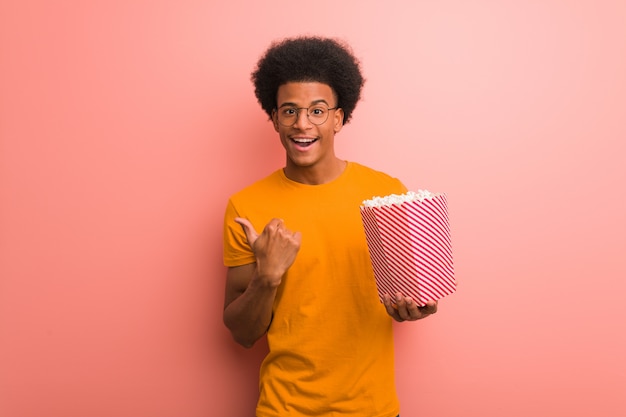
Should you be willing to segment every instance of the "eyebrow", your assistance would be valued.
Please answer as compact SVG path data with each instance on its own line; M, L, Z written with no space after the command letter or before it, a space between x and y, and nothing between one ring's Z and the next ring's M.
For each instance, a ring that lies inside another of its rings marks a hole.
M330 107L330 106L326 100L324 99L317 99L319 100L315 100L310 103L309 107L317 104L323 103ZM297 107L297 104L292 102L286 102L282 104L277 108L290 107Z

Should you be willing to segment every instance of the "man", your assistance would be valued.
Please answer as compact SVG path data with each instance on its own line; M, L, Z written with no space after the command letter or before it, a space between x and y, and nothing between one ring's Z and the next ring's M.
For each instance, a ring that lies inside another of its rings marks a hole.
M405 193L407 189L399 180L356 163L343 160L335 156L334 137L351 118L364 82L359 63L348 46L336 40L316 37L299 37L273 43L259 61L252 76L258 101L270 118L286 152L285 167L233 195L226 208L224 234L224 262L228 267L225 298L224 321L238 343L249 348L266 333L270 351L261 366L257 417L300 416L339 416L396 417L400 410L395 390L392 321L419 320L437 311L436 301L419 308L415 302L402 294L386 295L383 306L379 301L359 209L361 202L374 196Z

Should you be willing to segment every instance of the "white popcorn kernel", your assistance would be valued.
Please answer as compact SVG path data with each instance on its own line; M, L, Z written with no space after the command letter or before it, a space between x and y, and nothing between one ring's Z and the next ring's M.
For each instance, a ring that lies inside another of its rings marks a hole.
M371 199L362 201L362 205L366 207L380 207L394 204L399 205L406 202L414 201L418 201L420 202L426 199L433 198L438 195L427 190L418 190L416 191L408 191L407 193L399 195L397 194L392 194L382 197L376 196Z

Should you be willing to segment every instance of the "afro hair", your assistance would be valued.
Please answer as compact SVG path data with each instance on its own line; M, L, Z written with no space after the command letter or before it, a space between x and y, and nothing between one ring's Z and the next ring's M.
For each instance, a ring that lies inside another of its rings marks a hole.
M337 105L343 109L344 115L344 124L350 120L353 111L361 95L361 90L365 81L362 75L359 62L348 45L336 39L306 36L286 39L272 43L265 53L259 60L251 78L255 88L255 95L263 110L271 117L272 112L277 106L277 92L279 87L289 82L320 82L330 86L337 98Z

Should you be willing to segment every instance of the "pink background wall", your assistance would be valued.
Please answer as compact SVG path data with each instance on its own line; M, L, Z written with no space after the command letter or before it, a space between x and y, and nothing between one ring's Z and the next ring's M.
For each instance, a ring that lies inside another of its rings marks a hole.
M437 315L420 323L397 325L397 372L403 416L626 416L626 255L626 4L621 1L334 1L298 2L126 1L25 1L2 1L0 15L0 417L183 417L252 415L256 394L257 367L265 348L260 344L248 352L233 343L221 320L225 268L221 264L221 221L228 194L283 165L282 149L254 98L249 75L262 50L275 38L299 34L336 35L349 41L362 61L368 81L353 120L338 136L338 155L390 172L411 187L447 192L451 208L458 292L442 301Z

